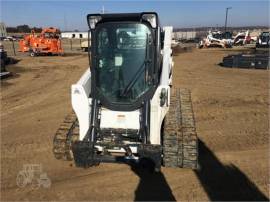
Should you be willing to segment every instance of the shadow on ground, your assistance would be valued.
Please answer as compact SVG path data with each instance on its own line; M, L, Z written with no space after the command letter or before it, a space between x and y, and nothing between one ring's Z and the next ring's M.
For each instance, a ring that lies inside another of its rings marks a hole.
M196 171L195 172L197 176L209 197L210 201L269 201L269 199L258 189L254 183L250 181L248 177L243 173L237 167L233 165L229 165L227 166L222 164L208 147L203 142L199 140L199 160L200 170Z
M150 161L145 161L139 164L132 164L130 165L132 170L140 179L140 181L135 192L135 197L134 201L176 201L168 184L162 172L154 172L154 164Z
M210 200L213 201L270 201L243 172L233 165L223 165L206 145L199 139L199 161L200 169L195 171L194 171L201 183ZM176 201L168 184L162 172L153 172L154 165L149 160L147 163L139 164L130 164L132 170L140 179L140 181L135 192L135 201Z

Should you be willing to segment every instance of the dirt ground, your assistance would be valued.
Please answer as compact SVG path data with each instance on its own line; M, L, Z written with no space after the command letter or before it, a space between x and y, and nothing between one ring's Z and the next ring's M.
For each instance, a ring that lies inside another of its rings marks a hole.
M42 201L48 200L63 201L80 201L84 200L107 201L160 200L195 200L199 201L212 200L269 200L269 119L268 115L269 103L268 97L269 87L269 70L226 69L219 66L223 56L228 55L228 50L208 50L194 50L174 57L175 64L173 86L191 89L198 134L199 138L200 170L196 171L185 169L162 168L161 173L151 174L140 169L123 164L105 164L87 169L77 168L70 162L57 161L52 154L52 142L55 131L66 115L71 111L70 96L70 86L78 80L88 66L88 59L86 54L70 54L64 57L40 57L32 58L18 55L19 63L7 67L15 76L1 82L1 201L19 201L23 200ZM26 164L40 164L44 173L50 178L51 184L50 188L37 187L37 176L31 172L26 172L28 178L33 178L34 183L23 188L19 188L16 183L16 177Z

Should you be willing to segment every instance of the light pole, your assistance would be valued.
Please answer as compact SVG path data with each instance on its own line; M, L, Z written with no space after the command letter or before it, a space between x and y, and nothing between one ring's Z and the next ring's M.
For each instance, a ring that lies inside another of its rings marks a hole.
M226 8L226 12L225 25L225 33L227 29L227 22L228 10L231 9L232 9L232 7L228 7Z

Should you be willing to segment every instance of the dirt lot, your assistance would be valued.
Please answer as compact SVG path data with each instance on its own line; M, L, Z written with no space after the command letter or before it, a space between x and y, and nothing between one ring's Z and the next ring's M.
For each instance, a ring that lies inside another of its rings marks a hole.
M191 89L198 134L200 141L200 170L195 172L191 170L182 169L162 168L162 172L158 174L150 174L139 169L127 165L111 164L105 164L88 169L76 168L72 163L55 160L52 154L52 141L54 133L65 116L71 111L70 98L70 85L77 81L88 66L88 59L86 54L61 57L39 57L33 58L22 56L17 57L22 60L15 65L7 67L9 71L16 73L13 78L2 81L1 94L1 196L2 200L32 200L36 201L45 200L79 201L84 200L111 200L115 201L150 200L267 200L269 196L269 140L268 110L269 72L264 70L226 69L217 65L228 52L221 50L194 50L174 57L175 65L173 86ZM24 188L19 188L16 184L16 177L25 164L41 164L42 172L46 172L52 183L50 188L45 188L28 185Z

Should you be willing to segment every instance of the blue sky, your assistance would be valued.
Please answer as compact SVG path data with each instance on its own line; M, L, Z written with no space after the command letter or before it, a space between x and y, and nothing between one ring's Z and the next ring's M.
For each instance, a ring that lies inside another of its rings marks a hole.
M1 0L1 10L0 19L8 26L14 26L22 24L26 24L39 27L52 26L57 27L63 30L72 30L76 29L83 30L87 30L86 17L87 13L95 13L100 12L103 5L106 12L130 12L155 11L159 14L162 25L171 25L175 27L188 27L211 26L215 27L216 25L223 26L225 17L225 7L233 7L229 11L228 26L236 26L259 25L265 26L269 25L269 1L254 1L246 0L236 1L232 0L224 1L205 1L201 0L185 1L176 0L172 1L142 1L144 0L136 1L125 0L119 1L70 1L60 0L62 1L22 1L9 1Z

